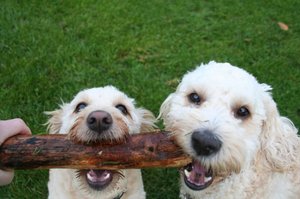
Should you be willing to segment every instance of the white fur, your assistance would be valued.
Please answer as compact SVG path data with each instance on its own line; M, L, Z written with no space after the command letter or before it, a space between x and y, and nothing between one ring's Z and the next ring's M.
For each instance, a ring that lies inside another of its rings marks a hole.
M113 119L113 123L112 130L98 140L106 140L104 139L115 140L123 139L128 134L135 134L141 131L145 131L153 129L155 119L152 113L146 109L136 108L134 100L128 97L113 86L107 86L105 87L95 88L84 90L78 93L70 103L63 104L60 108L61 109L46 113L51 116L48 122L49 133L68 134L70 139L76 141L87 142L97 141L98 137L89 132L86 123L86 118L91 112L99 110L109 112ZM143 186L141 171L139 169L123 170L118 171L125 177L118 178L113 180L110 185L103 190L97 191L89 187L84 177L77 177L77 172L73 169L51 169L48 183L49 195L48 199L112 199L124 192L122 199L144 199L146 195ZM129 115L122 114L120 110L115 107L119 104L123 104L127 108ZM84 109L77 113L74 112L77 105L82 102L88 104Z
M199 66L193 71L186 74L174 93L170 94L161 107L159 115L163 118L166 130L172 131L177 141L184 151L207 167L211 167L217 179L206 189L199 191L194 191L187 187L181 178L181 199L186 194L195 199L206 198L231 198L235 199L262 198L266 199L285 198L300 198L300 140L297 134L297 130L289 119L279 115L276 105L270 94L271 87L265 84L259 84L254 77L242 69L232 66L228 63L217 63L212 61L207 64ZM216 154L206 157L197 156L191 144L191 132L202 127L214 132L223 143L220 151ZM235 112L237 108L245 105L249 109L251 114L249 118L243 119L236 117ZM193 104L188 98L188 94L196 92L203 99L199 105Z

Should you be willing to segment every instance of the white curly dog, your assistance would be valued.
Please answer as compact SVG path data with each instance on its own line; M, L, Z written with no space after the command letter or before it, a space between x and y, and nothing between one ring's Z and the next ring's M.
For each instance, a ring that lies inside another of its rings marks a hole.
M184 76L176 91L168 96L161 106L160 115L163 118L166 130L173 132L178 144L194 159L191 163L181 169L181 185L180 198L203 199L211 198L216 199L254 199L293 199L300 198L300 140L297 134L297 130L293 124L288 118L280 116L275 103L270 95L271 87L265 84L259 84L255 78L244 70L226 63L217 63L213 61L198 67Z
M113 86L105 86L107 87L94 88L80 91L70 103L63 104L60 109L46 113L51 116L48 122L50 134L68 134L68 137L73 140L86 143L104 140L119 140L123 139L130 134L135 134L141 131L148 131L153 129L155 120L153 114L149 111L142 108L136 108L134 100L128 97ZM146 198L142 180L141 171L137 169L112 171L108 170L88 170L60 169L51 169L48 183L49 195L48 199L142 199Z

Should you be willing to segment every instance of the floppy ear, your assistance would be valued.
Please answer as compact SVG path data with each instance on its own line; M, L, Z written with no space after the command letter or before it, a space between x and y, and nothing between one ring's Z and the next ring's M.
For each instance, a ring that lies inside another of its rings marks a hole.
M170 112L171 104L173 98L175 94L173 93L169 95L162 104L160 108L160 112L158 118L161 118L165 120L166 119L169 112Z
M49 134L58 134L61 128L62 124L62 118L63 108L61 105L61 109L59 109L52 111L45 112L45 114L49 116L50 117L46 124L44 125L47 125L47 130Z
M156 119L151 111L148 110L143 108L138 108L138 110L137 110L139 114L140 116L141 114L141 125L140 132L150 132L154 130L155 130L156 126L155 124L156 120Z
M296 154L299 153L300 147L300 140L297 134L297 130L292 122L288 118L280 116L277 108L276 104L272 98L270 93L268 92L272 87L266 87L266 85L262 85L265 91L263 98L264 105L266 112L266 117L263 124L263 128L261 136L261 152L264 156L267 162L268 167L277 171L281 171L290 169L298 163L299 165L299 159Z

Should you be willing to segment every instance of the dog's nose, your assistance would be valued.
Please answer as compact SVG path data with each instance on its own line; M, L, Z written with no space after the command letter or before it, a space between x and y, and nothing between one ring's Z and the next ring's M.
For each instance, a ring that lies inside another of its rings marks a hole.
M222 145L222 143L220 139L210 131L208 130L197 130L192 133L191 142L192 140L192 146L195 151L196 151L197 155L206 156L212 155L213 154L219 151Z
M108 130L111 126L113 122L113 120L110 114L104 111L94 111L90 113L87 118L87 124L88 128L99 133L104 132L102 131Z

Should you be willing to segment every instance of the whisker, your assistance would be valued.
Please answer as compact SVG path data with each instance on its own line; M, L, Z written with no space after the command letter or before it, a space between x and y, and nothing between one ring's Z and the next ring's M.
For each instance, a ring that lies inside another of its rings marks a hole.
M193 133L192 130L191 132L185 133L184 136L188 136Z
M82 174L82 171L78 170L76 171L75 172L75 176L78 180L81 176Z
M124 179L125 177L125 176L122 172L118 171L115 171L116 174L119 175L120 178Z

